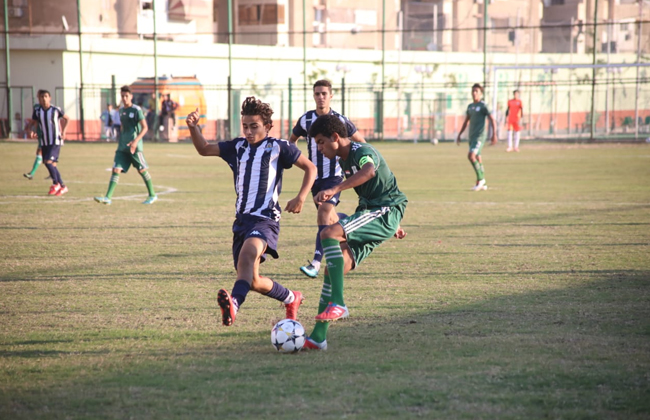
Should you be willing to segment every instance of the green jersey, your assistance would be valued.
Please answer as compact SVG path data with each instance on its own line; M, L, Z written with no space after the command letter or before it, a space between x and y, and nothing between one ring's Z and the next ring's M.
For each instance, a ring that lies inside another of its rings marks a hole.
M126 145L134 140L139 135L142 130L141 129L140 121L144 120L144 115L142 110L138 105L133 105L130 107L124 107L120 108L119 112L121 123L121 132L117 151L130 151L130 147ZM142 152L143 148L143 141L139 141L137 147L136 152Z
M395 176L390 169L383 158L375 148L366 143L351 142L351 149L347 159L340 159L339 163L345 174L346 179L358 172L366 163L370 162L374 165L375 171L375 176L363 184L353 188L359 197L359 206L367 208L385 207L392 206L407 202L407 197L399 190Z
M486 118L490 113L486 105L482 100L477 103L472 102L467 108L466 115L470 118L469 129L469 141L481 140L485 138L486 132L485 128Z

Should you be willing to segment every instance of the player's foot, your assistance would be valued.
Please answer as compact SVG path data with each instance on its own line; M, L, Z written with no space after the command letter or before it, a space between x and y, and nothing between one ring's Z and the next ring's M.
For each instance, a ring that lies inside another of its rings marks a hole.
M319 343L307 336L305 342L303 346L303 350L323 350L323 351L327 350L327 341L325 340L321 343Z
M338 305L332 302L330 302L324 312L323 312L314 318L318 321L325 322L337 320L342 318L346 318L349 316L349 312L346 306Z
M141 203L143 204L153 204L158 199L157 195L153 195L155 196L149 196L146 200Z
M295 320L297 320L297 316L300 305L303 303L304 299L302 293L298 291L293 291L294 296L294 300L291 304L285 304L286 312L285 318Z
M512 152L513 150L513 148L509 147L506 149L506 152Z
M61 196L68 192L68 187L66 186L64 186L58 190L55 194L57 196Z
M515 153L516 152L519 152L519 148L514 148Z
M55 195L61 188L60 184L53 184L50 189L48 193L50 195Z
M94 200L99 203L107 205L110 205L112 201L110 198L104 197L94 197Z
M476 185L472 188L472 191L478 191L487 190L487 187L485 179L478 181Z
M33 179L33 175L32 175L29 173L24 173L23 176L29 180L32 180Z
M301 272L305 274L307 276L311 278L315 278L318 276L319 268L321 267L317 267L312 263L308 263L308 265L300 267Z
M225 326L232 326L234 322L237 311L236 305L233 301L229 292L224 289L220 289L217 298L217 302L221 310L222 316L222 324Z

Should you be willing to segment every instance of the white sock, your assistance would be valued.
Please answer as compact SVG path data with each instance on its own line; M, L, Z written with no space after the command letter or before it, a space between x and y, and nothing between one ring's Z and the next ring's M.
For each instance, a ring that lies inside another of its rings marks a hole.
M290 290L289 289L289 294L285 300L282 302L285 304L290 304L295 300L295 296L293 292Z
M512 140L513 136L512 135L512 131L510 130L508 130L508 147L509 149L512 148Z
M520 132L516 131L518 132L515 132L515 148L519 148L520 136Z
M316 260L313 260L311 263L312 266L318 271L320 270L321 262Z

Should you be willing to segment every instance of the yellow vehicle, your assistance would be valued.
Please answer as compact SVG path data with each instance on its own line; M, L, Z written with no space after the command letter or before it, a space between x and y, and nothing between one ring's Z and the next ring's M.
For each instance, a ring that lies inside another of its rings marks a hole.
M199 125L202 129L206 123L206 118L207 108L205 99L203 86L195 76L187 77L171 77L163 76L158 78L158 111L159 117L162 109L162 102L169 93L170 99L178 104L178 108L174 111L176 122L178 129L178 138L184 139L190 137L189 131L185 123L186 116L198 107L200 115ZM142 107L144 112L147 117L147 122L150 127L150 133L153 134L153 130L155 98L154 78L150 77L146 78L139 78L130 86L133 93L133 103Z

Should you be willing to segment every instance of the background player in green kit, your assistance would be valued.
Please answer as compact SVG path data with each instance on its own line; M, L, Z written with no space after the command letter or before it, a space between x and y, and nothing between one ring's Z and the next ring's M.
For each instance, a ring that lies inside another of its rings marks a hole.
M147 171L148 167L143 152L143 143L142 139L148 129L146 121L142 109L138 106L132 103L133 96L129 86L123 86L121 89L121 95L123 106L119 111L121 123L121 131L118 146L115 155L112 175L109 183L108 190L105 197L96 197L93 199L99 203L107 204L111 204L113 192L119 180L120 172L126 173L132 164L138 170L144 181L148 191L149 197L141 204L152 204L158 199L154 191L151 177Z
M399 189L394 175L379 152L368 144L351 141L348 137L348 130L336 115L322 115L312 124L309 133L318 146L318 150L327 158L339 157L339 162L347 180L328 189L320 191L313 199L318 203L324 202L344 190L353 188L359 197L359 204L355 213L324 229L320 234L326 262L326 268L315 328L305 342L305 349L327 350L326 336L329 322L350 315L343 299L343 280L344 274L355 268L379 245L393 236L402 239L407 235L400 226L408 199Z
M486 140L485 123L486 116L491 126L491 131L493 134L491 141L492 146L497 143L497 139L494 121L486 104L482 101L483 89L481 85L477 83L472 86L472 94L473 102L467 107L466 118L456 140L456 145L460 144L462 134L469 123L469 147L468 158L476 173L477 180L475 186L471 189L474 191L486 190L487 188L481 156L481 152Z

